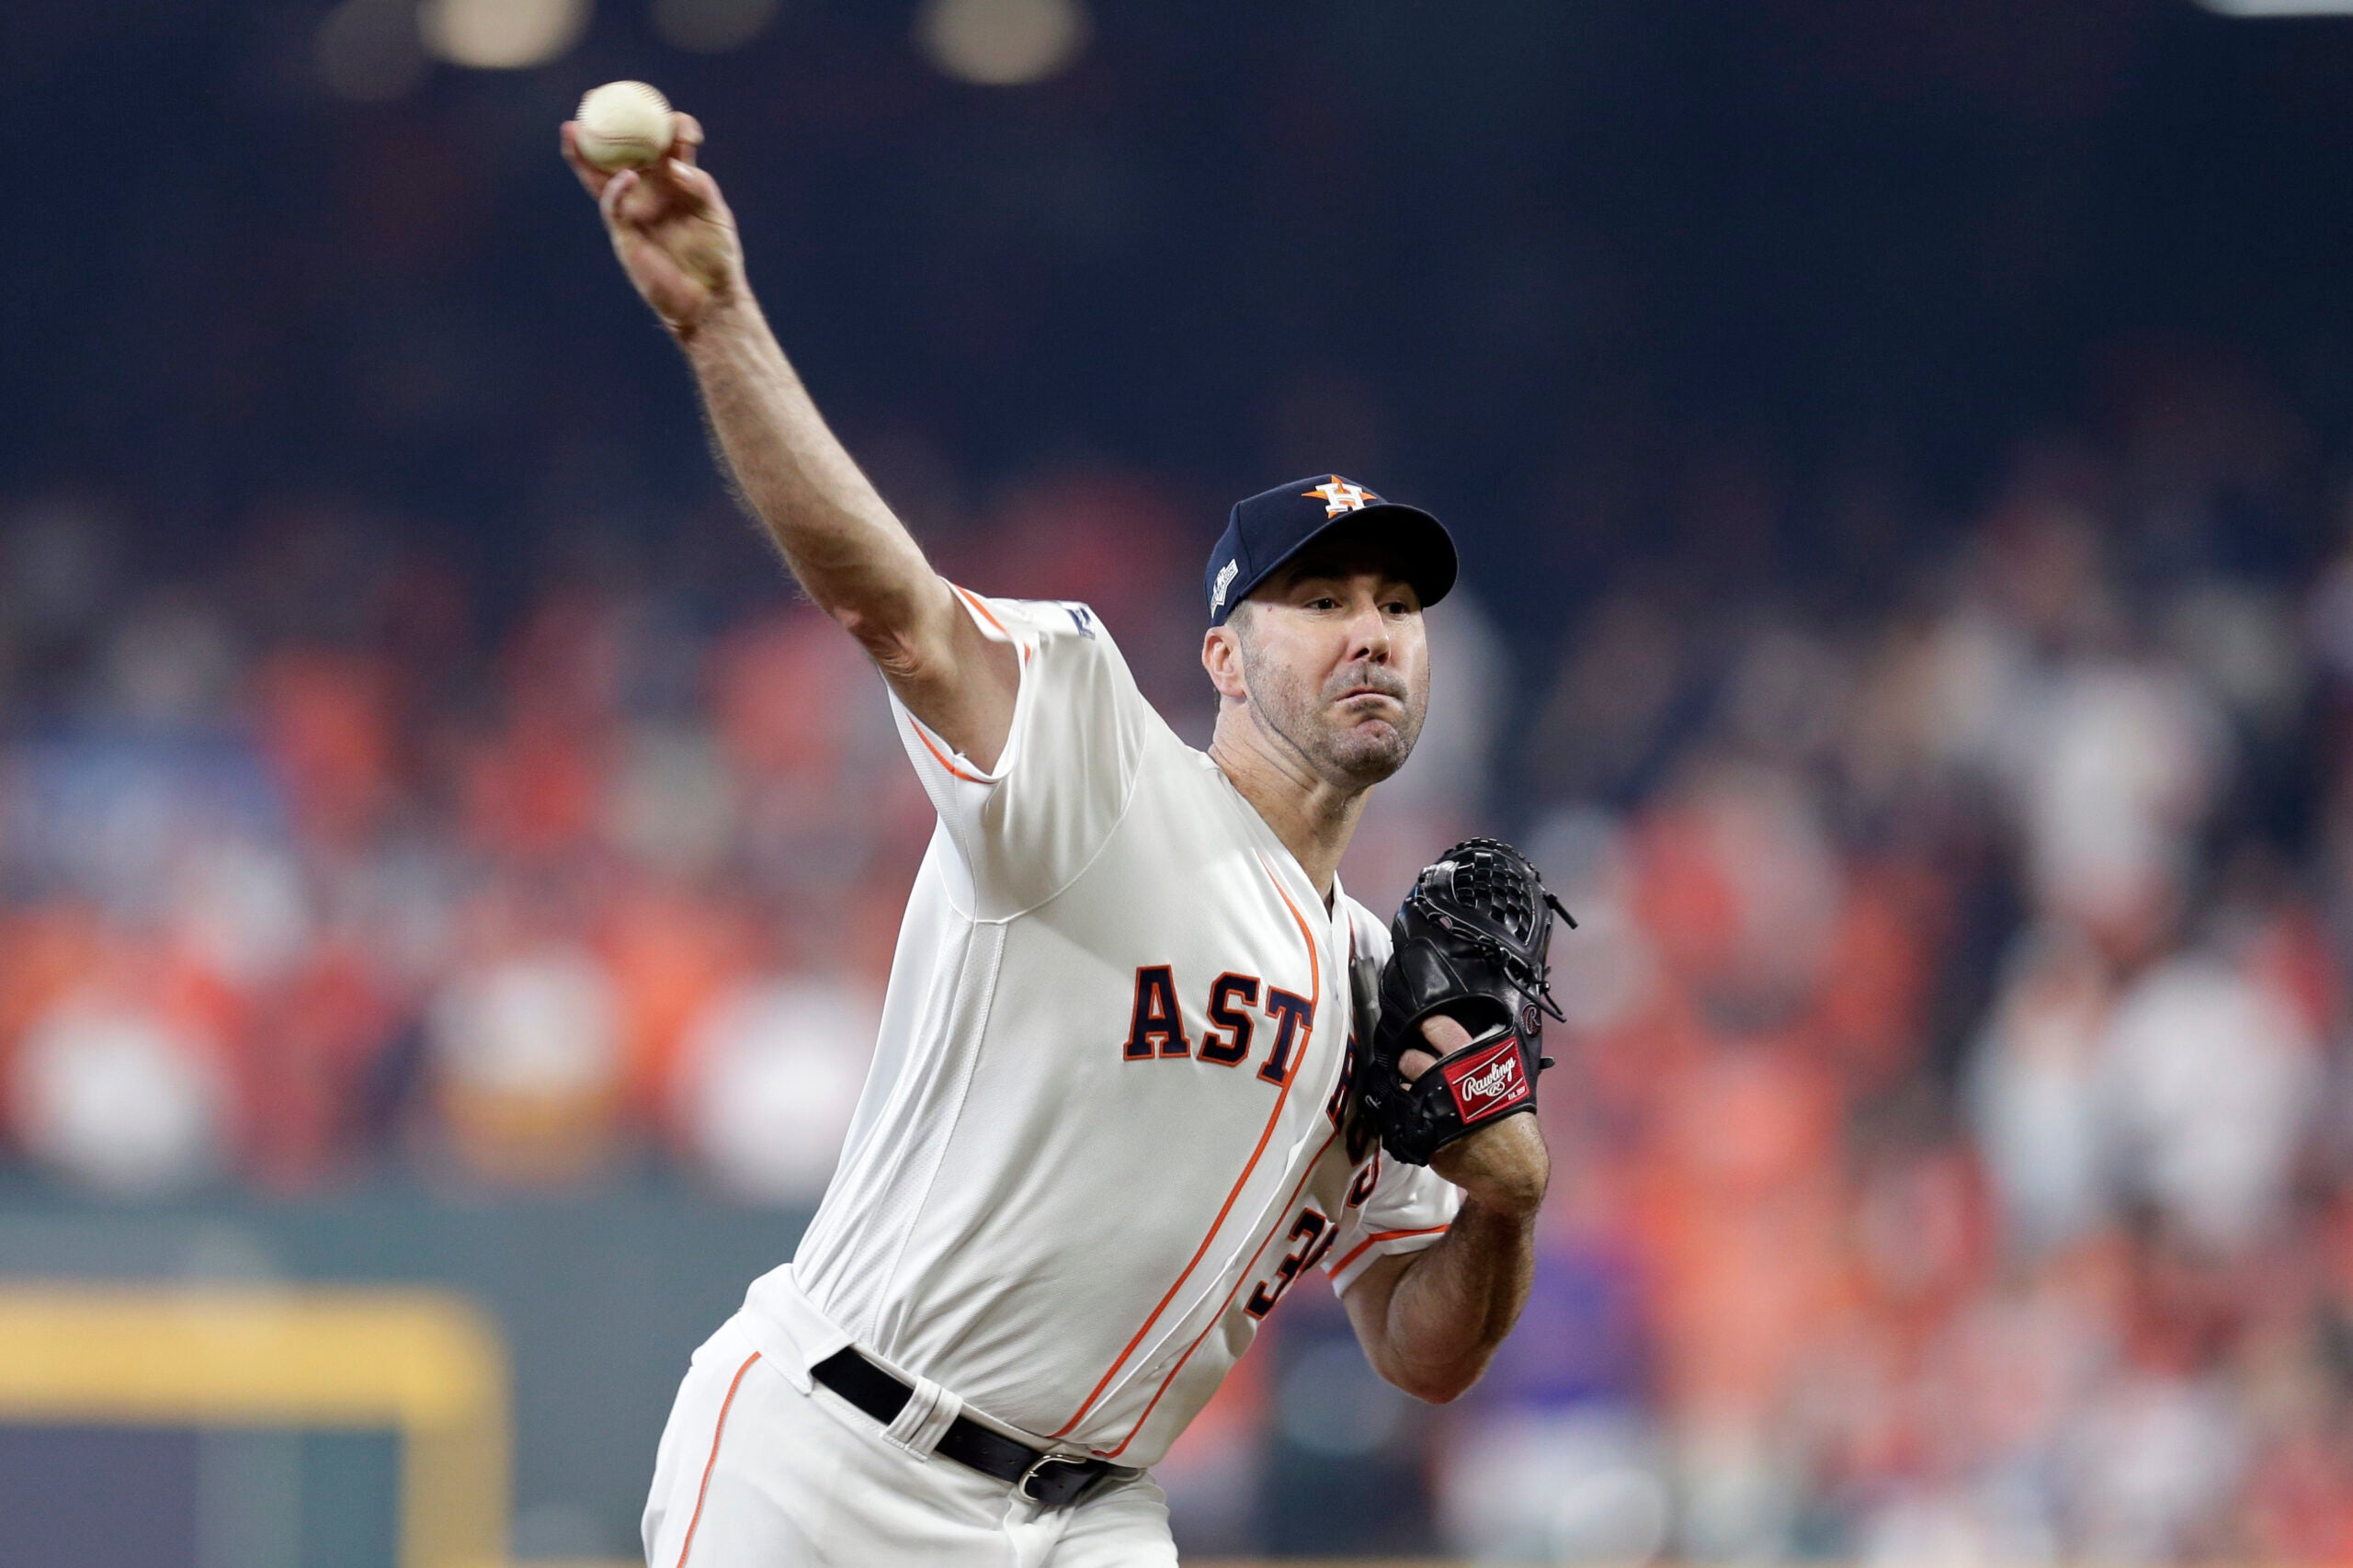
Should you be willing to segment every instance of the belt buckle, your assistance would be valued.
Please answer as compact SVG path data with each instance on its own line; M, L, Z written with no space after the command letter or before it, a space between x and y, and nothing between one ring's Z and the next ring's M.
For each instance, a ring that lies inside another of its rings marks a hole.
M1055 1506L1076 1501L1079 1492L1066 1498L1051 1499L1039 1495L1032 1488L1032 1484L1050 1465L1062 1465L1079 1470L1086 1470L1092 1461L1075 1459L1063 1455L1049 1453L1041 1456L1026 1469L1016 1486L1016 1493L1026 1500L1046 1506ZM1080 1493L1086 1489L1082 1485Z

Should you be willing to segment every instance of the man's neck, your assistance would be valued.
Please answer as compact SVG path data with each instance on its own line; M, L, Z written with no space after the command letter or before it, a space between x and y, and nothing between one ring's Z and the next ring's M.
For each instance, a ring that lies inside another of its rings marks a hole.
M1298 756L1252 725L1221 722L1208 754L1297 859L1329 909L1339 863L1370 794L1369 788L1347 790L1316 777Z

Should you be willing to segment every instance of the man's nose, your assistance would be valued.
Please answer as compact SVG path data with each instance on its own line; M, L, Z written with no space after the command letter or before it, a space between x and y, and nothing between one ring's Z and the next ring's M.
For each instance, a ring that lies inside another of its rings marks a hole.
M1385 662L1391 651L1391 627L1378 602L1364 605L1351 619L1352 658Z

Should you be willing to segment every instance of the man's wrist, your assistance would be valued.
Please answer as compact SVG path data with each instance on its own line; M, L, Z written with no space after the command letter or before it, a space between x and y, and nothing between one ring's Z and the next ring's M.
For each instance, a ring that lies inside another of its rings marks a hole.
M1467 1199L1495 1216L1523 1222L1530 1221L1541 1204L1550 1179L1550 1160L1533 1116L1512 1115L1495 1121L1439 1153L1432 1164L1439 1175L1462 1190Z
M713 350L723 352L754 338L763 321L756 301L747 289L737 288L712 301L688 321L673 321L664 318L664 324L682 349L691 354Z

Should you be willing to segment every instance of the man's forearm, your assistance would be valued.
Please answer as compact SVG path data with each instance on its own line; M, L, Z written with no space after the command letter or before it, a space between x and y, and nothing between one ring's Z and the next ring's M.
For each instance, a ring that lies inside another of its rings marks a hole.
M597 206L617 256L635 289L678 341L696 376L710 426L741 494L763 522L796 578L821 608L859 640L910 712L984 768L993 767L1007 738L1020 675L1012 646L984 637L827 426L772 335L745 279L735 222L716 183L698 164L703 139L699 121L676 114L669 156L644 170L602 171L582 154L579 126L567 123L561 135L565 157Z
M913 602L916 596L944 594L915 545L827 426L769 329L756 301L746 293L681 335L681 345L696 375L708 417L738 488L775 541L793 574L819 606L874 648L877 636L919 626L926 607Z
M1534 1274L1534 1215L1483 1207L1475 1199L1468 1199L1439 1243L1413 1256L1389 1298L1384 1335L1391 1365L1381 1369L1394 1383L1421 1398L1443 1403L1473 1385L1526 1304Z

